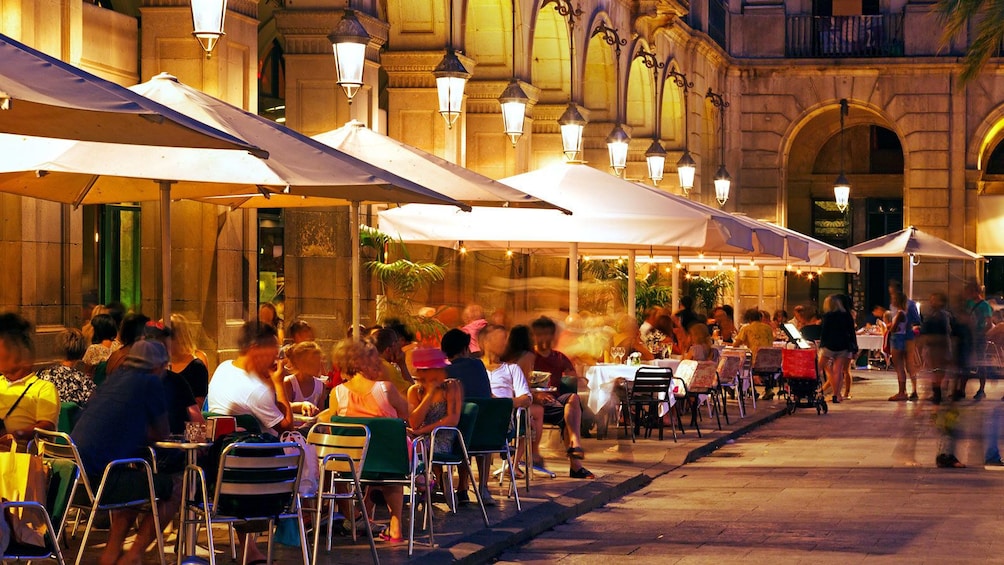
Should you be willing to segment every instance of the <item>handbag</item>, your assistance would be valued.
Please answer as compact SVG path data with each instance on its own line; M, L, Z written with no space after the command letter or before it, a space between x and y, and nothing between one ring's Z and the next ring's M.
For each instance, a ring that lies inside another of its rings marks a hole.
M47 497L49 470L41 456L16 452L16 444L12 442L10 451L0 451L0 497L8 501L33 501L45 506ZM44 518L30 512L25 514L23 509L9 509L6 518L11 525L12 538L20 543L43 547L45 546L44 535L46 526Z

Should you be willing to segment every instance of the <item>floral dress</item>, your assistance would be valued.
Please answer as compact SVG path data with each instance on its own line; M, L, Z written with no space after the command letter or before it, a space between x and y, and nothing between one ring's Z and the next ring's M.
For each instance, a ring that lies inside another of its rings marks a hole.
M60 364L38 371L37 376L41 379L52 383L56 387L60 402L73 402L82 406L86 404L96 387L95 383L83 373L75 369Z

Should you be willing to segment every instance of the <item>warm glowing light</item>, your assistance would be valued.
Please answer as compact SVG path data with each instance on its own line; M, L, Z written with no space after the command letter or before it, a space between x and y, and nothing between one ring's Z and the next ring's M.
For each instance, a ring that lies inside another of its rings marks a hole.
M452 48L447 48L444 57L432 73L436 79L439 102L439 112L446 122L448 128L452 128L461 113L464 95L464 89L467 81L471 76Z
M337 82L343 89L350 103L358 90L363 84L363 78L366 50L370 37L352 10L345 10L343 17L338 23L333 31L328 35L328 39L331 43L335 60Z
M567 161L576 161L578 155L582 149L582 136L584 128L587 122L578 110L574 103L570 103L558 121L561 133L563 151Z
M193 33L205 51L208 59L220 38L224 35L224 22L227 6L226 0L192 0L191 9L193 24Z

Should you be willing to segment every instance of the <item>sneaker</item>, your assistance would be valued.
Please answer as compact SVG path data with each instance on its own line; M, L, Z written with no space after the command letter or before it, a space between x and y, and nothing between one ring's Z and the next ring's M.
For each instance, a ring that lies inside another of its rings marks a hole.
M974 395L973 400L974 400L978 401L983 399L987 396L986 395L985 391L981 390L980 390Z
M999 471L1004 471L1004 460L998 459L993 459L985 461L984 467L986 470Z
M496 502L490 491L487 486L480 488L482 503L486 506L496 506Z

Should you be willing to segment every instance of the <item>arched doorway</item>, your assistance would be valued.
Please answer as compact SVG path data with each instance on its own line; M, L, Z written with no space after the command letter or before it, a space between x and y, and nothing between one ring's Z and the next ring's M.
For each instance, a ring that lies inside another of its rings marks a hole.
M842 248L903 229L904 157L900 138L884 118L851 102L841 142L839 104L834 104L807 118L788 145L786 213L788 227ZM837 273L821 274L808 272L787 274L787 305L819 304L826 295L837 292L850 292L858 310L870 311L872 305L888 303L887 284L890 279L902 280L903 261L898 259L866 259L861 262L861 272L859 277ZM851 200L847 211L841 212L834 201L833 184L841 168L841 150L843 154L844 171L851 184Z

